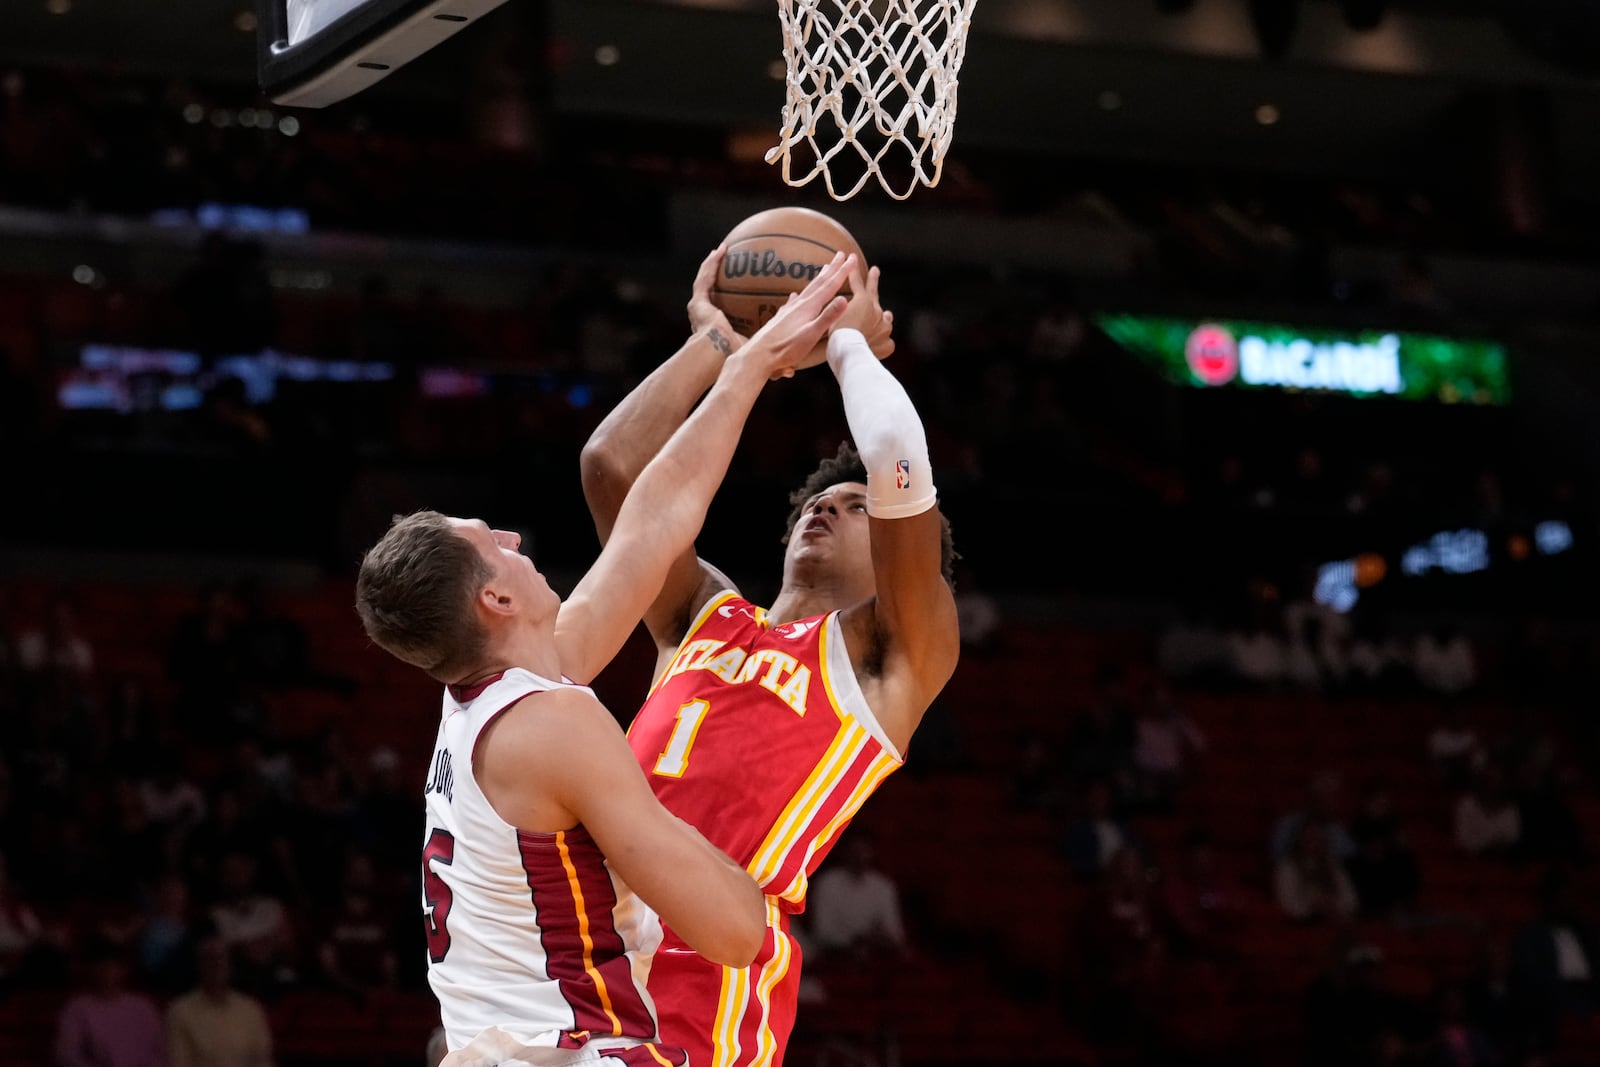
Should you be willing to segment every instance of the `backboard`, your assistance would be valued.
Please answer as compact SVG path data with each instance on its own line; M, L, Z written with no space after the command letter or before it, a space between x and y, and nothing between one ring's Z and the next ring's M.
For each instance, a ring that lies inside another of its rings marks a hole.
M318 108L334 104L365 89L501 5L505 0L257 0L258 77L262 90L279 105Z

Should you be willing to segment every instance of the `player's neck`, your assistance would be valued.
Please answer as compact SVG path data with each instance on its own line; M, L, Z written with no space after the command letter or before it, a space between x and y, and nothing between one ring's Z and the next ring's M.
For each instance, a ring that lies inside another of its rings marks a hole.
M562 677L560 659L552 634L529 628L520 628L515 632L507 635L492 647L492 672L518 667L544 678L559 681Z
M780 591L766 614L771 625L777 625L822 614L847 607L865 598L841 586L825 582L807 583L792 579Z

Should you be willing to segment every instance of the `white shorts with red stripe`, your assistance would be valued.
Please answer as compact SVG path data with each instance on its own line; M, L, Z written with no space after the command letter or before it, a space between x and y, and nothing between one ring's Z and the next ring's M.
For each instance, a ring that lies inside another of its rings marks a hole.
M681 1049L658 1044L617 1039L597 1039L577 1049L525 1045L501 1030L491 1027L468 1045L446 1056L439 1067L685 1067L688 1055Z

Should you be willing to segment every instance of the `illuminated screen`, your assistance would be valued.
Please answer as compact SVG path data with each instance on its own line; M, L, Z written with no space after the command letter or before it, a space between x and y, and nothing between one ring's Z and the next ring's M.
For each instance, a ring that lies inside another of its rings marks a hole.
M1317 391L1360 397L1387 396L1405 400L1502 406L1511 400L1505 349L1499 342L1481 338L1448 337L1378 329L1340 330L1255 321L1186 319L1126 314L1097 315L1095 323L1126 350L1156 368L1171 382L1194 387Z
M241 384L245 403L257 405L273 402L282 382L362 383L391 381L396 375L392 363L319 360L270 350L206 359L192 351L139 348L89 343L80 349L76 363L60 373L56 391L57 404L68 411L101 411L124 414L154 411L181 411L201 408L208 393L223 382L234 378Z

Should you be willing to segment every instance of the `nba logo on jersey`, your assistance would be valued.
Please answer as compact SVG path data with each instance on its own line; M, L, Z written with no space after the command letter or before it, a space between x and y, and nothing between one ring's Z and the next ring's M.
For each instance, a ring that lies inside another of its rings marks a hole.
M896 489L906 489L910 488L911 479L910 472L910 465L908 459L901 459L897 461Z

